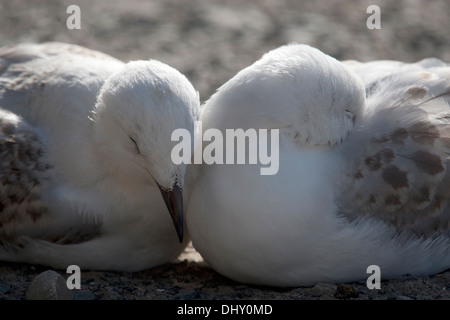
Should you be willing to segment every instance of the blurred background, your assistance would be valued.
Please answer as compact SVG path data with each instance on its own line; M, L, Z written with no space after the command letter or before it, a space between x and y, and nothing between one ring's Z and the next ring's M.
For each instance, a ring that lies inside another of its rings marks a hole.
M354 59L364 61L376 59L391 59L411 62L427 57L434 56L450 62L450 1L442 0L369 1L339 0L330 1L254 0L158 0L150 1L128 0L115 1L109 0L42 0L36 1L0 0L0 46L24 42L62 41L81 45L104 52L126 61L151 58L160 60L178 69L188 77L200 93L201 100L205 101L220 86L240 70L257 60L264 53L283 44L294 42L309 44L338 59ZM368 30L366 23L371 14L366 13L368 5L378 5L381 10L381 29ZM69 5L80 6L81 30L69 30L65 24L70 15L66 11Z

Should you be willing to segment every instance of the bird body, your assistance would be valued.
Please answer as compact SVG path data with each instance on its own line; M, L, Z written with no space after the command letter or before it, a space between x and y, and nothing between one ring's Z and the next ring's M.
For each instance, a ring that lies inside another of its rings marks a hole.
M203 128L262 128L279 130L279 171L274 175L259 175L261 164L203 165L198 167L198 176L187 211L187 225L195 248L216 271L239 282L285 287L311 285L321 282L359 281L367 279L369 266L378 265L383 279L394 278L405 274L428 275L450 268L449 162L450 68L440 60L429 59L413 64L383 61L364 64L353 61L342 63L309 46L292 44L271 51L223 85L204 105L201 116Z
M183 220L176 222L178 212L172 214L174 201L181 201L185 167L173 165L170 158L171 145L170 136L172 130L181 127L192 131L199 102L197 93L187 79L176 70L158 61L134 61L126 64L102 53L73 45L57 43L31 44L2 48L0 52L0 140L2 163L1 167L0 260L43 264L65 269L73 263L83 269L96 269L126 271L138 271L175 259L187 243L188 235L181 244L173 227L174 223L182 228ZM172 215L172 223L167 206Z

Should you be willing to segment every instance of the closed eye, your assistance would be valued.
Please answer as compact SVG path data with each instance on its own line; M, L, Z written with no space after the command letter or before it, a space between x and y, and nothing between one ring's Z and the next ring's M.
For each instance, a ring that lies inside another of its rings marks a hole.
M351 120L354 124L356 119L355 116L352 111L351 111L347 109L345 110L347 119Z
M136 148L138 154L140 154L140 150L138 146L136 141L130 136L129 137L134 144Z

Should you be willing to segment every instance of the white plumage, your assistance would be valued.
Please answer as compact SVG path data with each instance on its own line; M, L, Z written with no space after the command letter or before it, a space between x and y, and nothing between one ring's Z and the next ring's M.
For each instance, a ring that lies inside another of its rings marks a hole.
M320 282L367 280L367 266L379 265L383 279L397 277L407 273L417 275L432 274L450 267L449 239L450 205L450 171L449 164L450 142L450 67L438 59L428 59L412 64L389 61L362 63L351 61L342 63L309 46L293 44L271 51L223 85L203 107L201 117L203 129L280 129L279 172L272 176L259 175L261 165L201 165L198 169L199 174L187 211L187 225L195 247L213 268L224 275L240 282L277 286L311 285Z
M184 184L185 165L175 166L171 160L171 132L178 127L193 132L199 105L198 94L186 78L173 68L155 60L124 63L104 54L74 45L55 43L27 44L2 48L0 52L0 206L0 260L36 263L64 269L73 263L82 269L101 269L127 271L141 270L175 259L187 243L188 235L181 244L176 234L182 237L182 209L181 194Z

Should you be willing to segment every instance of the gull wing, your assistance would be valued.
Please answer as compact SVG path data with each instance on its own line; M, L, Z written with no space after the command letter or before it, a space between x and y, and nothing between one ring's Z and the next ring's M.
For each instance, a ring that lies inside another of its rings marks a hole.
M345 63L363 79L366 88L367 108L363 116L356 120L355 127L343 143L336 147L343 166L342 177L337 180L339 185L336 197L339 214L352 221L365 218L382 220L402 231L411 232L419 236L436 236L449 233L450 227L450 67L438 59L426 59L414 64L408 64L392 61L382 61L367 63L349 62Z

